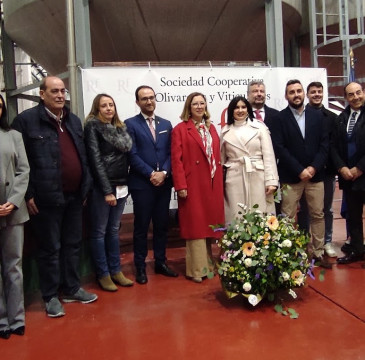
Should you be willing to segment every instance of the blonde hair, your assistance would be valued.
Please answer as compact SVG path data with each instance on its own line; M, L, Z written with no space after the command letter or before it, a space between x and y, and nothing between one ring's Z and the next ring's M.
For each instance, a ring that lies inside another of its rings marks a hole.
M194 97L198 96L202 96L204 99L206 103L206 107L205 112L203 116L204 122L205 120L205 124L209 129L210 123L210 114L207 107L207 104L205 95L199 92L194 92L190 94L189 94L185 102L183 110L180 116L181 120L184 121L188 121L191 117L191 105Z
M123 127L126 125L119 118L117 111L116 105L114 100L111 96L107 94L103 93L99 94L94 98L90 112L87 116L85 120L85 122L92 118L96 118L102 122L107 124L107 121L101 116L100 115L99 107L100 105L100 101L102 97L106 97L111 99L113 101L115 112L113 119L112 118L111 124L116 127Z

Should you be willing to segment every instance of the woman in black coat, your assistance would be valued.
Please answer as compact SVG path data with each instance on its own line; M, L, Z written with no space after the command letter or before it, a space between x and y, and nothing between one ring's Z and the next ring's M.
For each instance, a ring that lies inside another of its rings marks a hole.
M90 228L90 239L93 259L96 267L96 273L101 289L108 291L117 291L116 284L123 286L130 286L134 283L125 277L121 271L119 243L119 234L120 222L128 194L127 182L128 170L128 153L132 145L132 141L126 130L125 124L119 119L113 98L106 94L99 94L94 99L90 113L87 117L84 131L85 135L85 143L90 167L94 180L94 188L89 198Z

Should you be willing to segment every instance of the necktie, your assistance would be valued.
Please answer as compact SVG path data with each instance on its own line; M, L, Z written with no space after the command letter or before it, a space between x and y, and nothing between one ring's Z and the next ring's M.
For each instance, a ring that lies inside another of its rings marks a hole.
M348 131L348 136L350 137L352 133L356 122L356 118L357 112L353 112L351 117L349 121L348 129L347 133Z
M260 110L256 109L255 111L254 109L255 117L256 119L263 122L264 121L260 113Z
M153 118L149 117L150 118L147 118L149 126L149 128L153 137L154 140L156 140L156 136L154 127L153 126Z

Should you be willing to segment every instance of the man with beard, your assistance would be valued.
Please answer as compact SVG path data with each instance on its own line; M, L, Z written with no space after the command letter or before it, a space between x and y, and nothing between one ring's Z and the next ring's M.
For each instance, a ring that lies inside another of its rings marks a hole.
M268 126L273 119L279 112L279 111L270 107L265 104L266 98L266 93L265 84L261 81L253 81L248 84L247 99L251 105L255 118L260 121L264 121Z
M344 111L339 115L336 121L331 144L331 156L335 167L338 171L339 175L339 183L340 189L343 189L347 204L348 220L349 231L351 240L349 246L340 248L347 254L337 259L338 264L347 264L364 259L363 232L363 205L365 201L365 137L365 124L364 105L365 97L363 89L359 83L351 82L344 87L344 97L348 104Z
M324 208L325 230L325 243L324 247L326 254L330 257L336 257L336 253L332 245L333 219L333 214L332 205L335 188L335 179L336 171L330 158L330 156L328 156L325 166L324 189ZM324 125L330 139L334 127L337 115L323 106L322 102L323 100L323 86L321 82L311 82L307 87L307 97L309 102L306 106L307 109L310 108L319 112L323 117ZM307 206L304 195L300 202L300 210L298 213L298 223L301 228L309 231L309 219Z
M285 97L289 106L280 112L271 130L275 152L278 159L278 171L281 184L287 188L282 197L281 212L295 219L299 200L305 194L309 210L312 239L312 257L324 267L332 267L324 258L324 218L323 209L324 189L323 185L324 175L324 167L328 153L328 137L321 114L313 109L304 107L304 99L305 95L303 87L299 80L289 80L286 85Z

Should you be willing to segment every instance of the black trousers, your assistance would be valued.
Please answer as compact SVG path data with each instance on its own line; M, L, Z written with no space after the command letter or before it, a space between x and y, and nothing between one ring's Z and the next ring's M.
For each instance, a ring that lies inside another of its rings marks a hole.
M153 246L155 263L164 263L166 260L166 248L169 217L169 207L171 192L171 188L166 186L162 186L151 189L141 190L131 190L131 194L133 202L134 212L134 232L133 236L134 256L134 261L136 268L145 268L145 259L148 253L147 238L149 225L152 219L153 229Z
M37 252L37 259L40 284L40 288L44 301L49 301L52 297L58 296L58 292L61 288L65 294L73 294L80 288L79 265L82 236L82 214L83 208L81 196L78 194L65 194L65 204L58 206L38 206L39 213L31 218L32 227L38 243Z
M364 252L363 237L363 221L362 216L363 212L363 208L365 200L365 191L354 191L350 189L344 189L347 205L347 217L349 232L351 239L351 246L356 254L361 254Z

